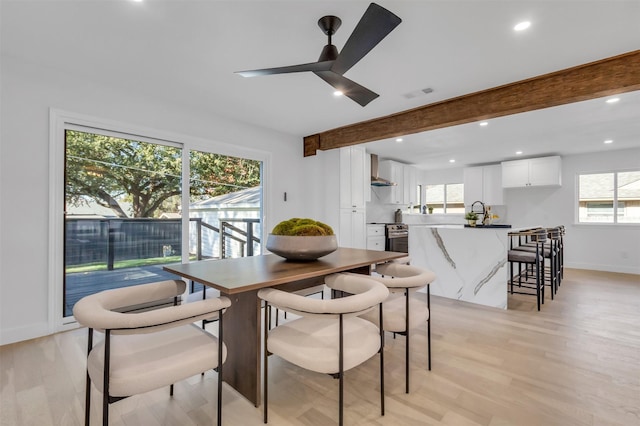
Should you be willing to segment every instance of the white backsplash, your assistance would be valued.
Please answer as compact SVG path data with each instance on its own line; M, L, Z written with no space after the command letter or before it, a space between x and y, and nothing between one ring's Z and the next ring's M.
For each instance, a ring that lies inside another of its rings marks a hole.
M407 213L407 206L401 207L390 204L383 204L372 201L367 203L366 208L366 219L367 223L394 223L395 212L399 207L402 211L402 222L408 224L465 224L464 214L429 214ZM498 224L507 224L507 207L503 205L495 205L490 207L493 213L499 216L499 219L494 219L493 223ZM467 210L471 209L467 206Z

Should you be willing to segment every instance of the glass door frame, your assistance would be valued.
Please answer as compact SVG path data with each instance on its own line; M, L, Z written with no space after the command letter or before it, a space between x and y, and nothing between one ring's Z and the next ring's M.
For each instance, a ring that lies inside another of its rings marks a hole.
M77 328L78 324L73 317L64 317L63 301L64 297L64 224L65 217L64 206L65 180L65 133L67 129L87 131L119 137L137 139L143 141L182 148L182 189L181 202L186 208L182 218L182 262L189 262L189 202L190 151L195 150L261 161L261 204L260 219L264 225L268 208L268 194L268 177L272 153L225 143L201 139L115 121L106 120L51 108L49 114L50 118L49 151L49 211L48 260L48 332L52 333ZM264 247L265 226L262 227L261 243Z

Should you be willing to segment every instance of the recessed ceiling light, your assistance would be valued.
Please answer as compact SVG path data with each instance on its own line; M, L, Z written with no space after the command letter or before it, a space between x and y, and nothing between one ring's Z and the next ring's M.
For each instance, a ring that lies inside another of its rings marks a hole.
M609 103L610 104L618 102L621 99L619 98L611 98L607 100L606 99L606 103Z
M482 121L484 122L480 122L479 125L484 127L485 125L486 127L489 123L486 121Z
M527 21L523 21L514 26L514 30L517 31L522 31L530 27L531 23L532 22Z
M403 139L401 138L397 138L395 141L398 143L403 142Z
M343 95L343 92L338 90L336 91L334 91L333 94L334 96L338 97Z
M604 144L612 144L613 142L613 140L609 139L610 140L606 140L605 139Z
M523 151L516 151L515 154L518 155L522 155L523 153Z
M455 163L456 160L454 159L450 159L449 162L451 163Z

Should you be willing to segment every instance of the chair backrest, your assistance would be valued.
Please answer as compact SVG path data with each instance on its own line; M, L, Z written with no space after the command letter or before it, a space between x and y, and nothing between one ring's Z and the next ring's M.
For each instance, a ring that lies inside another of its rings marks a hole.
M271 288L259 289L258 297L268 302L272 305L282 310L303 316L322 315L360 315L388 298L389 292L385 286L372 279L367 275L355 274L334 274L324 278L326 283L329 288L350 293L350 296L332 299L315 299Z
M384 277L374 277L372 278L390 288L407 288L414 289L421 288L432 282L436 279L436 275L432 271L409 265L405 265L395 263L377 264L376 271Z
M530 232L530 237L532 242L541 243L546 243L547 239L548 232L546 228L541 228L531 231Z
M185 292L186 284L179 279L108 290L86 296L76 303L73 309L74 316L80 324L97 330L112 330L114 334L149 333L201 320L209 317L214 313L231 305L230 299L224 298L208 299L186 304L168 307L137 313L121 313L113 310L129 305L140 304L175 297Z

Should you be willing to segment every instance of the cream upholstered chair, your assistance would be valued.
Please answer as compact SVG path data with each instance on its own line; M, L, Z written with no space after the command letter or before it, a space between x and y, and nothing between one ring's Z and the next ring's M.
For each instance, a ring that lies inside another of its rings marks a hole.
M376 266L376 271L380 276L373 275L372 278L382 283L392 291L390 295L383 305L384 317L383 326L384 330L405 336L405 391L409 394L409 370L410 364L409 360L410 336L409 330L426 323L427 327L428 357L428 369L431 370L431 346L430 283L434 281L436 277L432 271L408 265L391 262ZM427 292L427 301L425 302L414 297L410 294L426 286ZM378 317L367 312L363 317L379 325Z
M222 310L230 306L231 302L226 298L208 299L176 306L178 296L184 292L186 284L178 279L104 291L85 297L75 304L73 312L76 319L81 325L88 327L88 346L85 425L90 425L90 415L91 381L103 395L103 425L108 425L108 414L109 404L133 395L139 394L170 385L170 394L173 395L173 383L210 369L218 368L218 392L217 423L221 424L221 408L222 366L226 357L226 349L222 341L222 326L217 338L191 323L210 317L216 312L222 323ZM127 306L165 299L174 297L174 306L137 313L120 313L113 310ZM104 340L93 347L93 329L104 333Z
M328 288L352 294L343 298L319 300L270 288L260 290L257 295L265 301L269 309L264 309L264 330L263 395L264 423L268 422L268 354L275 354L289 362L311 371L333 375L339 379L339 424L343 425L343 380L344 372L365 362L376 354L380 352L381 415L384 415L384 386L383 351L384 333L372 323L357 316L369 310L375 310L377 315L382 315L381 302L386 299L389 293L387 288L366 275L356 275L335 274L324 278ZM268 330L269 315L268 310L272 307L302 316Z

